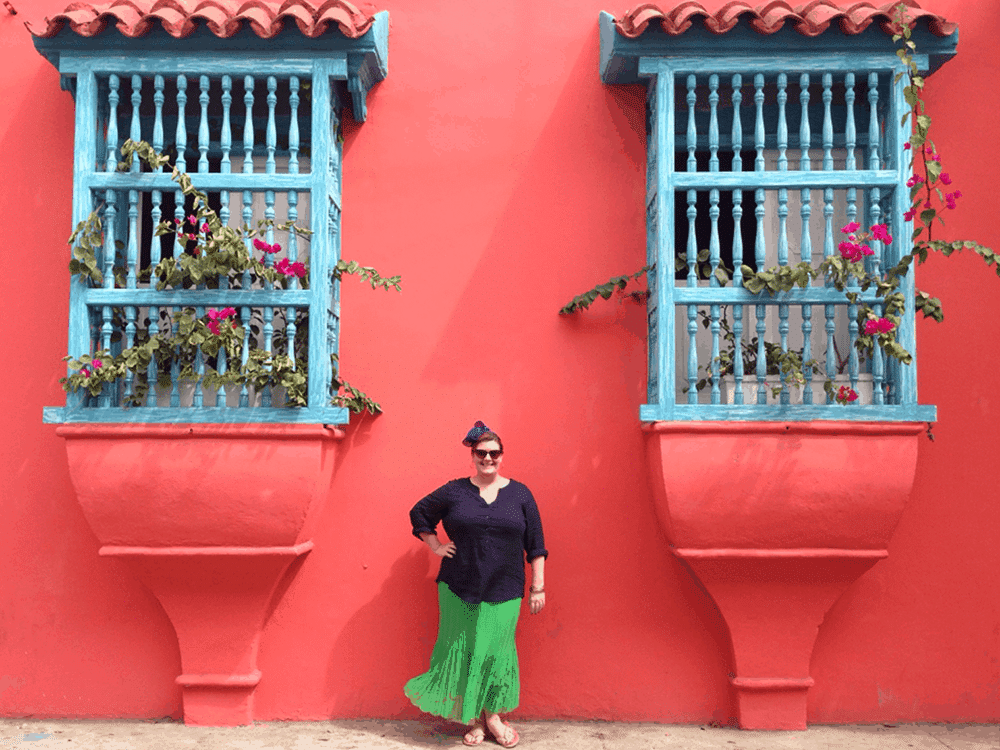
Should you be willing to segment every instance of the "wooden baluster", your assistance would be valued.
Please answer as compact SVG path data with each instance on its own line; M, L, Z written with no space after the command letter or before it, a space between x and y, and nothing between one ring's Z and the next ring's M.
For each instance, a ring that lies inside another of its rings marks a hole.
M846 73L845 78L845 93L846 113L845 136L846 160L845 167L847 171L853 171L857 169L855 153L856 141L856 130L854 109L855 93L854 89L855 83L855 73ZM856 199L856 188L847 188L846 215L848 223L854 222L857 216Z
M186 171L186 158L187 136L186 123L187 79L184 74L178 74L176 81L177 89L176 99L178 112L175 134L175 142L177 153L176 166L179 171ZM179 382L180 370L179 358L175 356L171 369L171 377L172 381L170 403L175 408L180 406ZM175 231L184 231L186 218L185 213L185 198L182 191L178 190L175 193ZM185 250L186 244L183 240L174 245L174 257ZM176 337L179 325L176 314L173 317L173 330Z
M709 247L709 259L711 274L709 280L710 287L720 287L716 274L720 263L720 241L718 223L720 212L719 206L720 192L718 188L710 188L709 195L710 240ZM709 136L709 172L719 173L719 124L718 119L719 77L716 73L709 76L709 103L710 113ZM720 402L720 372L719 359L720 306L714 303L710 308L710 326L712 338L712 356L710 368L712 373L711 401L714 405Z
M198 138L199 158L198 173L206 173L210 170L207 154L209 149L209 136L208 113L210 81L208 75L201 75L199 79L200 96L199 94L200 112Z
M231 166L230 153L232 145L231 111L232 95L232 78L225 74L222 78L222 93L223 115L222 128L220 136L221 159L220 166L220 172L226 174L231 173ZM221 224L228 225L230 215L230 196L229 191L221 191L220 196L221 207L219 213Z
M809 120L809 94L810 76L804 73L800 77L800 102L801 112L799 138L800 142L800 171L811 171L811 161L809 152L811 144L811 130ZM811 219L811 192L809 188L801 188L800 193L801 204L800 208L801 224L800 247L800 260L812 264L812 251L810 225ZM803 364L812 359L811 341L812 327L812 305L804 303L801 307L803 344L802 357ZM803 404L813 404L813 393L811 377L812 372L803 369L806 379L803 389Z
M289 97L291 113L288 136L289 150L288 170L290 174L298 174L299 170L298 156L300 135L298 121L299 89L300 83L297 76L291 76L289 83L290 92ZM295 364L295 340L297 331L296 320L297 309L293 307L286 307L286 328L287 354ZM297 191L291 189L288 193L288 221L296 224L298 219L298 208ZM287 257L290 263L297 262L297 236L293 228L288 234L288 246L286 250ZM286 284L289 289L299 289L298 277L292 276Z
M822 77L824 111L822 132L824 153L823 162L823 170L827 172L834 171L833 151L832 96L832 74L826 73ZM826 363L825 374L828 379L835 379L837 372L837 359L835 343L836 321L836 305L828 304L824 306L826 342ZM833 219L834 211L834 190L827 187L824 191L824 257L831 257L835 251ZM826 279L824 285L831 288L832 282ZM828 396L825 403L831 403L832 399Z
M138 253L138 191L129 189L128 234L125 262L126 266L125 279L126 288L135 289L137 284L136 275L136 265ZM131 93L132 113L130 127L130 138L134 141L141 141L141 129L139 113L141 102L141 77L134 74L131 78L132 95ZM129 348L134 345L137 328L137 308L133 305L127 305L124 309L126 321L124 347ZM132 395L134 384L134 373L130 369L125 373L124 394L126 398ZM134 175L139 173L139 160L134 157L129 171Z
M241 306L240 309L241 322L243 327L243 339L241 347L241 362L244 367L249 359L251 329L250 324L252 312L251 308L247 306ZM244 384L241 389L239 403L240 407L249 407L249 391L247 385Z
M115 190L105 190L106 205L103 218L104 242L102 261L103 287L107 289L115 288L114 267L116 248L117 196ZM109 89L108 98L109 110L107 132L105 169L109 174L117 170L118 131L118 117L117 110L120 99L120 78L112 73L109 77ZM109 305L102 306L101 349L110 349L114 331L113 324L113 308ZM106 385L98 398L98 406L104 408L111 407L111 397L110 390Z
M755 307L757 337L758 341L757 350L756 376L758 381L756 404L766 404L767 395L766 380L766 355L764 345L764 339L766 332L766 306L758 303ZM754 76L756 117L755 122L755 146L756 150L755 171L764 173L766 165L764 157L765 141L765 128L763 116L764 94L764 75L759 73ZM766 195L764 189L756 189L755 194L755 212L756 224L755 247L755 263L758 271L764 270L766 262L765 218L766 214L765 203Z
M206 173L210 170L207 155L209 144L208 109L210 84L208 76L202 74L199 78L199 100L200 108L198 132L198 148L199 152L198 173ZM195 364L196 382L194 387L192 403L192 408L201 408L204 404L204 395L202 382L205 372L205 359L200 345L195 353ZM205 314L205 308L200 306L196 308L196 315L201 319ZM189 230L197 235L200 234L200 224L196 224ZM204 288L205 284L199 284L198 288Z
M158 152L162 152L164 139L163 112L165 82L163 75L158 74L154 75L154 115L152 139L152 147ZM148 408L157 406L156 387L158 376L158 360L154 354L147 371L147 381L149 388L146 401ZM153 190L151 194L151 221L154 232L162 218L162 190ZM148 310L149 320L147 330L151 340L159 331L159 308L151 305ZM161 242L159 237L152 236L150 247L150 269L155 268L160 261L160 252ZM149 287L155 287L157 281L151 277Z
M686 259L688 267L686 286L697 287L697 248L696 227L697 209L696 205L697 195L696 190L688 190L686 195L687 205L688 230ZM697 325L697 306L689 304L687 308L689 345L687 374L688 384L688 403L697 404L698 359L696 343ZM696 148L697 144L697 131L695 119L696 93L696 76L688 75L686 80L688 113L686 146L688 151L687 172L697 172Z
M869 126L869 147L868 170L881 170L880 152L880 133L878 111L878 73L870 72L868 78ZM873 404L884 405L885 356L880 346L874 345L872 356ZM877 187L872 187L868 192L867 202L870 226L881 224L881 190ZM875 253L867 259L866 264L874 275L879 276L883 247L880 241L872 240L868 243ZM883 313L883 305L877 304L872 307L875 315L881 318Z
M266 174L275 174L276 168L275 160L276 138L275 110L277 98L276 94L277 82L276 77L269 76L266 83L268 92L267 96L268 116L266 129L265 146L267 154L265 168ZM275 196L275 190L266 190L265 195L265 218L267 222L267 239L268 243L274 244ZM273 323L274 311L273 307L263 307L263 341L265 352L272 353L273 347ZM269 388L265 388L262 397L261 405L267 407L271 406L271 393ZM273 267L275 258L273 254L268 254L265 260L267 267ZM271 282L265 280L265 289L273 289Z
M222 91L221 99L223 107L223 116L220 135L221 160L219 169L220 173L231 174L231 161L230 154L232 146L231 108L232 100L232 80L230 75L223 75L221 83ZM219 218L222 226L228 226L230 215L230 191L220 191L220 205ZM220 348L217 357L217 372L221 375L227 371L227 355L224 348ZM227 406L225 387L220 385L216 392L216 406L223 407ZM229 279L227 274L221 274L218 279L219 289L225 289L229 288Z
M254 142L254 133L252 109L254 101L253 89L255 84L253 76L246 75L244 79L244 92L245 114L243 138L244 158L242 170L244 174L252 174L254 170L252 157ZM244 306L239 309L244 332L241 361L244 366L249 359L251 308ZM243 200L242 217L244 226L249 226L253 215L252 203L253 195L251 191L243 191ZM249 393L248 388L245 384L241 389L240 398L240 407L249 407ZM249 289L251 285L250 272L246 271L243 276L241 285L243 289ZM246 242L248 254L253 255L252 241L248 238Z
M777 142L778 148L778 171L787 171L788 165L787 155L788 139L788 129L786 112L787 94L787 74L780 73L777 80L778 86L777 98L778 104ZM788 188L780 188L778 192L778 207L777 211L779 220L778 243L778 263L783 266L788 265L788 233L787 229L788 203ZM787 343L789 308L787 304L778 304L779 330L782 351L787 352ZM785 375L781 373L780 378L782 384L781 403L788 404L790 395Z
M693 189L687 191L687 208L686 215L688 219L687 256L688 271L687 278L687 286L692 287L697 286L697 242L695 225L697 214L697 193ZM697 172L697 160L696 156L697 138L697 131L695 118L696 96L696 79L695 75L688 75L687 80L687 98L688 114L686 144L688 152L687 167L687 172Z
M744 283L741 268L743 261L743 252L741 222L742 216L742 190L736 189L732 192L734 228L732 241L733 273L733 286L740 289ZM741 348L743 325L743 304L733 303L733 312L734 356L733 360L734 376L734 404L744 404L742 385L744 375ZM733 149L732 172L742 172L742 124L740 115L742 78L740 74L733 74L732 79L732 97L733 119L731 138Z
M179 346L175 346L172 353L171 372L171 386L169 403L171 408L178 408L180 405L179 382L180 365L179 364L180 351ZM176 307L169 308L171 332L174 340L176 341L179 331L179 321Z

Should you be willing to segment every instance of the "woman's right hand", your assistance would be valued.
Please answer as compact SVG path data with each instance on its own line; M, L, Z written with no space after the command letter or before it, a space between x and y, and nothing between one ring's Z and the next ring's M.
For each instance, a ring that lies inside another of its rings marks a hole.
M434 551L439 557L453 557L456 551L455 543L449 542L448 543L440 544Z

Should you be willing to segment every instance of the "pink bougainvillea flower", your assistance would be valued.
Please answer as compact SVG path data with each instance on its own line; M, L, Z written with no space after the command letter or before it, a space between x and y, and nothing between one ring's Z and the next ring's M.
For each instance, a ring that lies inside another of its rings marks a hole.
M219 335L220 333L219 322L215 320L211 320L206 323L206 327L215 335Z
M916 185L921 183L924 181L922 176L918 174L914 174L909 178L907 182L907 186L912 188Z
M102 367L102 361L98 359L93 359L91 363L94 368L98 368Z
M858 395L856 391L848 386L841 386L838 391L836 398L836 402L844 404L858 400Z
M207 234L210 230L210 226L207 222L202 224L201 229L202 232Z
M857 222L851 222L844 226L841 231L846 234L850 234L856 232L860 226Z
M933 154L931 157L932 160L936 162L940 162L941 158L940 154Z
M253 244L256 249L268 254L274 254L280 252L282 246L278 243L270 244L258 238L254 238Z
M197 225L198 220L196 215L189 215L188 218L188 222L194 225Z
M881 333L887 333L893 330L895 326L892 322L885 318L880 318L878 319L868 319L865 323L865 334L870 335Z
M904 213L904 221L912 221L916 214L916 208L912 208Z
M838 249L842 257L852 262L858 262L862 260L863 256L868 255L873 255L874 251L869 246L849 241L843 241L839 244Z
M859 256L859 249L857 245L848 241L844 241L839 244L838 249L842 257L853 262L857 260Z
M305 277L307 273L304 264L300 262L290 263L286 258L282 258L274 266L276 270L286 276Z
M80 368L79 373L80 374L84 377L89 378L91 375L91 373L87 366L84 366Z
M187 239L192 241L196 241L197 239L197 235L193 233L188 233L187 235Z
M904 142L904 150L908 150L911 149L911 144L910 142L906 142L905 144Z
M872 238L876 240L879 240L887 244L892 244L892 238L888 231L886 224L879 224L877 225L873 225L870 230Z

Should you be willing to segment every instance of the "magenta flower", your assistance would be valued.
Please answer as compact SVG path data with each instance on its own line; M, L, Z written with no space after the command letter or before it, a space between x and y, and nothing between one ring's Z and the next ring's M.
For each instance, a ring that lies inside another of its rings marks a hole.
M856 262L860 260L862 256L862 252L860 247L858 244L848 241L843 241L839 244L838 249L842 257L852 262Z
M197 217L194 215L189 215L188 218L188 222L194 225L197 225Z
M202 232L207 234L210 230L210 226L207 222L202 224L201 229Z
M878 319L868 319L865 323L865 327L864 331L866 335L873 335L881 333L887 333L893 330L895 326L892 322L885 318L880 318Z
M195 241L197 240L197 235L193 233L188 233L187 236L188 240Z
M220 324L237 314L233 307L228 307L221 310L210 309L206 312L209 319L206 323L206 327L215 335L220 335ZM235 322L231 325L235 329Z
M856 401L859 397L856 391L848 386L840 386L836 398L836 402L843 404L850 402Z
M952 181L948 173L941 173L939 180L945 185L950 185Z
M892 238L888 231L886 224L879 224L871 226L871 235L873 239L882 241L887 244L892 244Z
M79 373L86 378L89 378L91 375L91 373L87 366L84 366L80 368Z
M278 243L270 244L256 237L253 241L253 246L257 249L268 254L274 254L280 252L282 246Z
M916 214L916 208L912 208L904 213L904 221L912 221Z
M911 148L911 144L910 142L906 142L904 145L904 150L910 150Z
M846 234L851 234L857 231L860 225L856 222L851 222L844 226L841 231Z
M923 182L923 178L920 174L915 174L910 177L906 183L908 187L913 187L918 184Z
M91 363L94 368L98 368L102 367L102 361L98 359L93 359Z
M276 270L286 276L306 277L306 267L300 262L290 263L287 258L281 258L274 266Z

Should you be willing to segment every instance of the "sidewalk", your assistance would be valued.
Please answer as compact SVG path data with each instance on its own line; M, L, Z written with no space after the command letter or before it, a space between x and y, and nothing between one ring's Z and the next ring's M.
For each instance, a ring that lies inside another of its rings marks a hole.
M406 748L462 747L462 727L445 721L342 720L315 722L277 722L230 728L189 727L173 722L0 719L0 747L22 750L76 749L83 750L284 750L400 750ZM804 731L780 732L751 731L703 726L642 723L613 723L590 721L524 721L515 723L522 737L518 747L547 750L945 750L997 750L1000 746L1000 726L957 724L850 725L819 725ZM500 747L489 739L482 746L485 750Z

